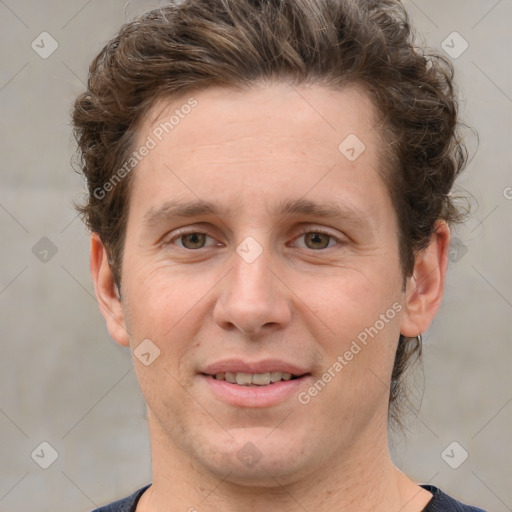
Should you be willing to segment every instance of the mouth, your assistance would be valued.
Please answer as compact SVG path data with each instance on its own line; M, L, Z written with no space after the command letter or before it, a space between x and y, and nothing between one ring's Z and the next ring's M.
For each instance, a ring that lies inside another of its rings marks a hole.
M272 372L256 373L232 372L221 372L214 374L207 374L203 373L204 376L210 377L218 381L222 381L241 386L253 387L270 386L278 382L295 380L309 374L295 375L289 372L271 371Z
M311 373L305 368L280 360L268 360L256 362L250 362L240 359L231 359L212 364L201 369L198 374L205 386L205 392L230 405L236 407L252 408L257 407L261 408L274 406L293 399L301 389L310 384L313 378Z

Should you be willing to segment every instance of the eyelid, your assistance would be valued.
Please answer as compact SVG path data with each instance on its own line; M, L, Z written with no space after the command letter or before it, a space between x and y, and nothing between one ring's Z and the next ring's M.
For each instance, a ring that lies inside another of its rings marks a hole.
M293 242L301 236L308 233L317 233L324 234L330 237L336 241L338 245L345 243L340 237L336 235L324 228L320 228L310 225L308 225L301 229L297 235L293 238ZM314 251L316 252L323 251L333 247L329 247L321 250ZM312 250L311 248L307 250Z
M204 234L212 239L217 241L219 246L219 243L214 236L210 235L204 227L185 227L184 228L180 228L172 232L172 238L167 236L162 237L162 245L168 245L172 244L183 235L196 233L200 234ZM306 225L300 229L298 233L294 237L292 241L293 242L302 235L309 233L318 233L326 235L330 237L336 241L338 245L345 243L341 238L325 228L321 228L310 225ZM197 251L201 249L188 249L178 246L181 249L189 251ZM210 247L216 244L212 244L203 248Z
M191 234L203 234L212 239L216 240L212 235L208 234L204 228L184 227L186 228L180 228L172 232L172 237L170 233L162 237L161 244L164 246L174 244L174 242L184 235ZM188 249L177 245L178 248L188 251L197 251L200 249ZM203 247L204 248L209 247L216 244L211 244L211 245Z

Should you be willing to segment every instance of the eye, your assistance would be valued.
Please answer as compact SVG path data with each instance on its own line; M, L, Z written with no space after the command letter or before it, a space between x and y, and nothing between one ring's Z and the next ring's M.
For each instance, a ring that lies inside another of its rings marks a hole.
M319 250L326 249L340 243L338 239L332 235L328 233L321 231L308 231L301 234L295 239L296 241L302 238L304 239L304 245L298 247L305 248L315 250Z
M183 233L179 234L170 240L169 244L177 243L175 244L182 248L189 250L195 250L200 249L207 246L206 242L208 238L209 239L214 242L216 241L211 237L205 233L199 232L191 232L187 233ZM207 245L214 245L211 243Z

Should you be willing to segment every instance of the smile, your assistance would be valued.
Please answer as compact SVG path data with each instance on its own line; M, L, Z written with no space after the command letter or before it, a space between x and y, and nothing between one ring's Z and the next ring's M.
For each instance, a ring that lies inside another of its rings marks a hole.
M231 372L220 372L212 376L214 379L244 386L266 386L281 381L289 381L298 377L288 372L272 371L273 372L257 373L247 373L239 372L235 373Z

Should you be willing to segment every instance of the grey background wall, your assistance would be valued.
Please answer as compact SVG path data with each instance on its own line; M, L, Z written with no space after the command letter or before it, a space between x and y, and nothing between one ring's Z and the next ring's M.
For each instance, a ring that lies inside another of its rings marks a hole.
M0 512L88 510L129 493L151 480L149 450L144 405L132 369L130 354L110 340L94 300L88 268L88 237L71 204L83 194L84 184L70 166L74 149L68 115L74 97L83 90L89 62L125 19L161 3L156 1L92 0L49 1L0 0L0 103L1 107L0 238L0 306L2 339L0 365ZM458 186L474 196L474 212L464 227L455 233L459 242L453 246L445 299L441 311L425 337L424 372L416 381L424 390L420 413L411 413L408 432L394 436L393 451L397 465L420 482L430 482L467 501L495 512L512 510L511 463L512 388L510 367L512 350L512 174L511 163L512 75L510 66L512 6L511 0L406 0L406 5L416 27L430 46L448 51L458 71L464 119L479 131L480 145Z

